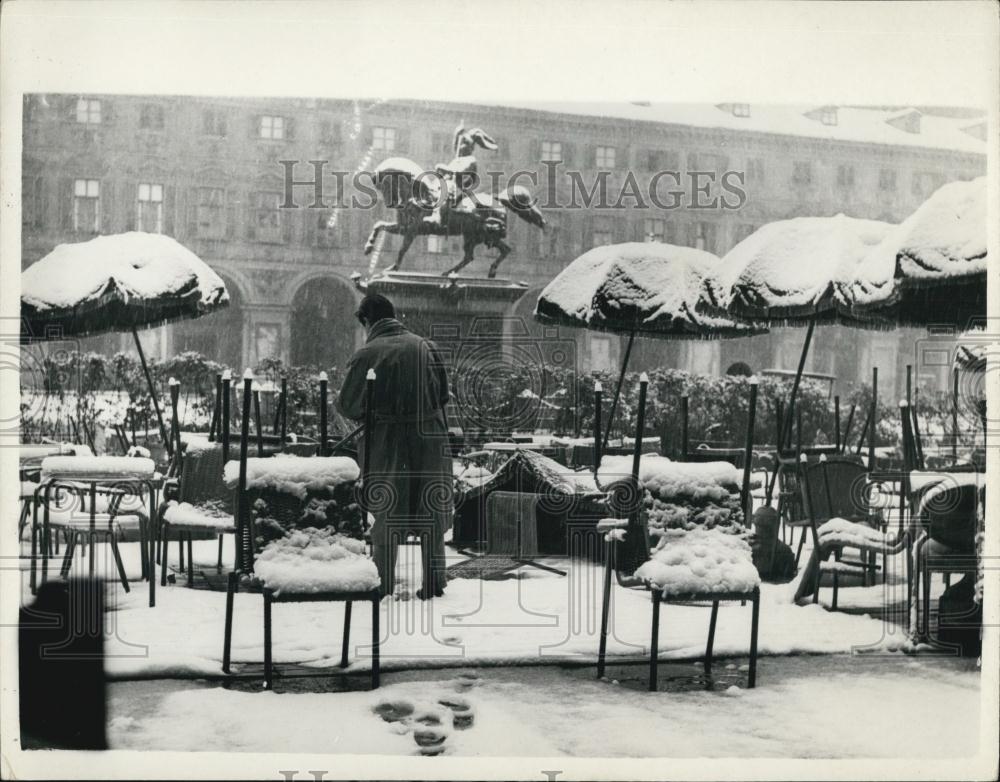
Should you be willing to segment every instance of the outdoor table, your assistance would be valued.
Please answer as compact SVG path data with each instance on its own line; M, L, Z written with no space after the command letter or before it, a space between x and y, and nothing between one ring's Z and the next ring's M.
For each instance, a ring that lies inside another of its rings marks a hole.
M43 508L43 529L42 546L43 562L42 581L47 577L48 555L47 542L51 534L49 501L53 490L66 489L81 497L81 510L87 514L87 528L82 534L89 536L89 569L92 576L94 568L94 544L97 534L114 534L112 525L120 514L138 518L142 572L150 581L150 606L154 601L154 584L152 558L156 554L153 545L146 551L146 541L156 541L151 532L157 504L157 493L163 482L163 476L157 472L151 459L130 457L79 457L51 456L42 461L40 482L35 492L36 527L38 507ZM107 516L108 529L97 529L97 495L106 495L111 497L108 513L99 515ZM130 495L140 499L140 508L121 508L123 499ZM113 540L119 574L127 590L127 581L117 548L117 542ZM143 493L147 493L149 506L144 513L141 503ZM34 546L35 534L33 530L32 540ZM34 574L34 548L32 566Z

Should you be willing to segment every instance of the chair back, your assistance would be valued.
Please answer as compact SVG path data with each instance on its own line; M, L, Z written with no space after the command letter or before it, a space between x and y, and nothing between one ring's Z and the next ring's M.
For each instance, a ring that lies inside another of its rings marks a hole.
M857 460L837 457L823 460L818 464L823 476L824 488L828 518L837 517L852 521L861 521L869 516L869 506L867 501L868 473L865 467Z
M939 490L931 489L921 503L921 521L925 526L931 539L958 551L970 553L975 551L975 539L979 528L978 515L978 500L979 488L973 485L943 487Z
M537 510L539 495L518 492L494 491L486 499L486 522L487 544L486 553L496 555L509 555L515 558L527 558L539 555L537 536Z
M233 494L223 480L223 449L221 443L212 442L208 446L195 449L188 448L182 460L178 490L178 500L196 505L211 501L231 503Z
M813 535L814 544L818 547L818 526L832 517L823 471L825 464L821 462L809 463L803 461L799 465L796 476L803 512L809 520Z

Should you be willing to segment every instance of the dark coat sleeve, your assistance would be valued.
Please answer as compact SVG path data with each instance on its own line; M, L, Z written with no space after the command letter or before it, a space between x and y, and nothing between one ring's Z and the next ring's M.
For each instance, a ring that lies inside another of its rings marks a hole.
M349 360L344 381L337 400L337 409L347 418L357 421L364 419L364 402L366 377L368 366L366 361L362 360L362 354L357 354Z

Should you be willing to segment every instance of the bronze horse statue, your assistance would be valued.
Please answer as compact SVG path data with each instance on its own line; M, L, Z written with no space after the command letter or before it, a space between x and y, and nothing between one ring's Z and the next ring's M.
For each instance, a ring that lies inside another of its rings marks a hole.
M403 240L395 262L386 271L397 270L414 239L422 235L463 236L463 260L442 274L446 276L456 273L474 260L474 249L479 243L500 252L489 268L488 277L494 278L499 265L512 249L506 241L508 211L543 230L546 224L544 217L527 188L515 185L504 190L496 196L472 191L465 184L475 179L475 160L471 154L474 144L495 149L495 143L479 129L469 132L460 127L456 133L456 158L448 165L438 165L435 172L427 172L408 158L396 157L385 160L374 170L374 182L387 206L397 211L397 221L377 221L366 242L364 252L369 255L382 231L403 236Z

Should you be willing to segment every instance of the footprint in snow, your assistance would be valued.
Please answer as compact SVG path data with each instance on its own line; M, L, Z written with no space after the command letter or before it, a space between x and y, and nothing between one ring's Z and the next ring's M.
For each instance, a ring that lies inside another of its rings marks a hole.
M438 703L450 709L453 713L453 724L456 730L465 730L471 728L474 720L474 713L470 704L466 701L462 699L445 698L438 701Z
M383 701L373 708L374 711L386 722L399 722L404 720L413 714L414 709L413 705L405 701Z

